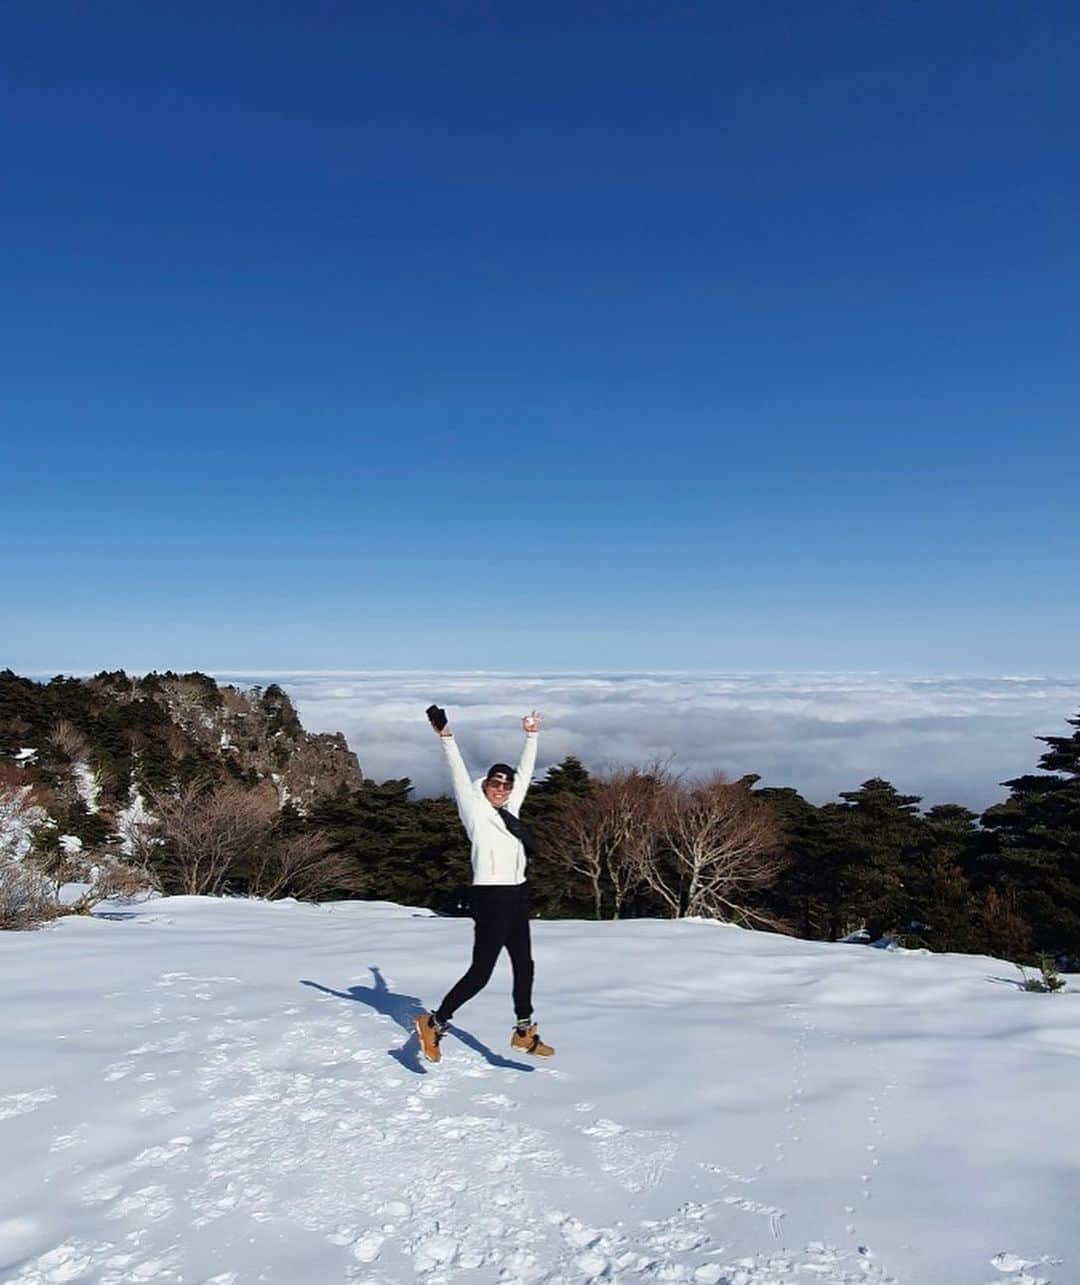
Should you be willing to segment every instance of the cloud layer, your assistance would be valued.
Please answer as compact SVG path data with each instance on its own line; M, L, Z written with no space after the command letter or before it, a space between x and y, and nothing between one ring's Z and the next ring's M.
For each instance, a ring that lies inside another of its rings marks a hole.
M695 776L719 770L733 776L756 772L767 786L792 786L819 804L875 775L887 778L904 792L923 796L924 806L953 801L980 810L1005 796L1001 781L1034 769L1043 747L1034 737L1069 734L1065 720L1080 709L1080 679L1037 677L898 677L876 674L588 674L527 677L501 673L313 673L216 675L220 680L247 684L277 681L290 693L308 730L344 732L368 778L410 778L422 796L447 790L442 759L422 711L433 701L445 706L469 764L479 771L496 759L517 760L521 715L535 707L544 714L538 772L573 753L592 770L671 757L676 769Z

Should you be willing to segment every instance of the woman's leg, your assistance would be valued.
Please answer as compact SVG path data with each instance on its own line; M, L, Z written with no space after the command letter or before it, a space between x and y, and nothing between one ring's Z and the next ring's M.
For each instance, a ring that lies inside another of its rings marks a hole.
M532 958L529 913L529 898L527 885L521 885L514 914L505 943L511 962L513 973L513 999L516 1021L520 1023L531 1021L532 1013L532 991L534 976L534 963Z
M506 941L507 919L505 899L490 894L504 892L501 888L473 888L474 947L470 967L445 996L435 1013L435 1021L444 1026L460 1008L484 988L489 981L499 954Z

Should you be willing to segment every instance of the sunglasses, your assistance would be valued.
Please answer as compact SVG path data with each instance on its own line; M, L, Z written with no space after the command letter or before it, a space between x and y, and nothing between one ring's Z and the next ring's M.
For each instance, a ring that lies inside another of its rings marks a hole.
M503 777L489 777L486 782L488 786L495 789L508 791L512 789L512 783Z

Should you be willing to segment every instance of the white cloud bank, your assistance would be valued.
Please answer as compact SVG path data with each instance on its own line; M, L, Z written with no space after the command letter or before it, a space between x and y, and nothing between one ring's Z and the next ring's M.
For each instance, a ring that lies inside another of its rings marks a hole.
M587 674L527 676L502 673L217 673L218 680L245 684L279 682L292 697L306 729L343 732L370 779L410 777L421 795L446 791L442 758L422 711L433 701L446 707L468 762L479 771L496 759L517 760L520 716L535 707L545 715L538 772L573 753L592 770L672 756L676 769L695 775L720 770L732 776L757 772L766 786L793 786L814 803L824 802L874 776L883 776L904 792L923 796L924 806L953 801L980 810L1005 796L1001 781L1034 769L1043 747L1036 736L1070 734L1065 720L1080 710L1080 678L850 675L838 674Z

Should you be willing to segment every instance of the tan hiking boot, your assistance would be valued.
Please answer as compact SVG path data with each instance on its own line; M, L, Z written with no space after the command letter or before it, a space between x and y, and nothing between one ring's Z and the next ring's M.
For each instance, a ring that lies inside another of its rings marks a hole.
M442 1059L439 1045L444 1033L442 1028L436 1024L433 1015L429 1013L417 1015L414 1021L418 1034L422 1051L426 1059L432 1062L438 1062Z
M533 1023L527 1027L515 1027L510 1042L512 1048L520 1049L529 1054L540 1057L552 1057L555 1052L554 1048L541 1040L537 1030L537 1025Z

